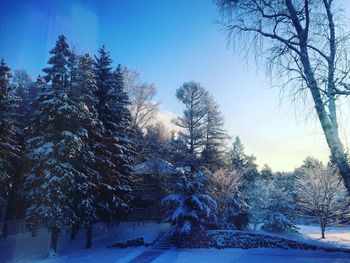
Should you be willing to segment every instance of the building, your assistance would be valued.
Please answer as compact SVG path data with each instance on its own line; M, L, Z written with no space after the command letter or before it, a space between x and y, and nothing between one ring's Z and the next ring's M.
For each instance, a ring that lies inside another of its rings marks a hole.
M130 220L139 220L141 221L148 220L162 221L163 210L161 204L162 199L173 191L177 181L181 173L180 169L175 167L171 164L160 158L146 161L133 166L134 186L134 192L133 211L128 218Z

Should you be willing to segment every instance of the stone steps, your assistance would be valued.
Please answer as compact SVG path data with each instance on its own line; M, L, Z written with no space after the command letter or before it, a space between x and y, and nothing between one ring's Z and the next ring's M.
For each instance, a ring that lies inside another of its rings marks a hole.
M173 248L175 247L171 240L170 236L168 232L169 231L161 231L158 236L154 243L153 242L152 248L157 249L168 249Z

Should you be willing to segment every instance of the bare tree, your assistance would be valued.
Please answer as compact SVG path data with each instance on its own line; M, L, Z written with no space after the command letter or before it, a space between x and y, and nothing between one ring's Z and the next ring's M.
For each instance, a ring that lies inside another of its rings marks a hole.
M210 194L217 204L218 212L220 218L226 209L227 210L230 204L232 199L235 195L240 193L240 189L243 182L242 177L237 174L237 172L233 171L218 170L210 176L210 185L211 183Z
M298 201L300 207L303 215L311 217L315 219L319 222L321 230L322 238L325 238L325 231L330 223L334 223L345 216L349 213L348 204L349 206L349 201L346 190L338 173L338 169L333 165L325 167L321 162L318 166L306 168L301 168L302 174L297 181Z
M154 96L156 95L157 89L154 83L148 84L150 83L142 82L140 80L140 74L138 71L125 68L124 73L125 78L124 79L126 88L129 98L131 104L130 109L133 119L133 125L143 130L146 126L150 125L155 118L159 110L160 102L154 101Z
M345 84L348 80L350 68L346 49L350 35L344 30L345 26L342 22L341 12L334 5L335 0L215 0L221 12L222 24L229 34L229 38L237 44L241 44L249 51L252 47L261 56L266 59L267 67L278 78L283 81L283 87L291 88L294 95L300 94L304 91L309 91L313 99L316 112L332 156L343 178L349 193L350 191L350 169L338 131L337 109L336 102L339 97L350 95L350 84Z

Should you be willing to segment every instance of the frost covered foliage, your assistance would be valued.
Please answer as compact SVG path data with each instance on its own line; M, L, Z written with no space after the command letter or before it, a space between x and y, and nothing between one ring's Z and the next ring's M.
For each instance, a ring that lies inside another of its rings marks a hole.
M243 184L242 176L238 175L235 171L230 171L220 170L210 175L210 193L216 202L218 207L218 213L220 221L222 228L227 229L242 229L246 226L248 221L248 217L249 207L247 203L247 197L243 194L242 189L242 182Z
M293 221L293 214L295 211L293 192L286 188L287 179L281 175L274 175L274 178L268 179L259 178L248 188L250 205L250 222L255 230L260 225L263 230L274 232L297 232L297 228Z
M131 166L135 154L131 140L133 133L131 126L131 115L128 108L129 102L124 86L124 78L120 64L114 73L112 70L112 61L108 52L104 46L99 51L99 57L96 57L95 72L97 79L97 90L99 97L99 102L97 109L99 117L104 127L103 140L97 149L97 153L100 163L99 170L103 177L99 183L100 191L100 195L98 207L100 217L109 223L114 217L119 217L130 210L130 204L132 197Z
M11 79L10 68L5 63L3 58L0 63L0 219L0 224L4 218L5 208L7 204L8 197L11 186L11 179L14 175L15 169L13 161L19 158L19 152L14 139L14 121L15 121L14 117L16 110L18 98L13 95L13 87L10 86L10 77Z
M232 146L231 157L231 161L232 169L236 171L240 176L242 176L245 183L243 184L243 188L247 187L258 177L259 173L257 169L256 158L255 156L245 154L244 150L244 146L241 141L239 137L237 136L234 141Z
M34 235L39 224L44 224L51 232L51 250L56 251L58 235L65 227L77 224L85 226L90 225L95 220L94 195L96 188L95 182L99 180L98 173L94 170L93 165L96 161L91 145L88 143L88 139L98 121L81 98L75 96L73 90L76 86L76 76L71 74L71 52L64 36L59 36L55 48L50 51L51 57L48 62L49 66L43 70L46 74L44 78L48 85L42 85L38 98L35 102L36 110L30 128L30 139L26 141L27 151L27 157L31 164L31 169L27 172L25 184L29 206L26 211L27 224Z
M320 162L316 160L312 166L305 166L298 170L299 174L300 174L297 181L298 197L298 203L301 211L304 216L311 217L319 222L321 230L322 238L325 238L325 230L330 224L335 223L343 219L349 219L349 198L346 190L337 168L331 164L325 166Z
M79 56L70 49L64 36L60 35L54 48L50 51L51 57L48 62L49 66L43 70L45 74L43 78L38 78L37 87L39 93L34 103L35 112L29 128L29 138L26 142L27 156L29 163L25 183L28 202L26 213L27 224L32 233L36 234L38 224L44 224L52 234L51 243L51 249L55 252L59 233L68 227L72 229L72 239L77 229L82 228L87 228L87 247L91 247L92 231L92 226L98 217L103 220L107 219L109 223L116 214L128 211L132 193L130 176L133 151L130 141L131 127L131 116L128 110L128 98L124 90L124 81L120 66L113 72L108 52L103 48L99 50L100 56L95 62L89 54Z
M162 200L162 205L166 206L168 210L166 214L166 221L171 223L173 227L173 232L174 236L179 238L188 236L190 234L204 229L206 225L210 224L214 221L216 221L217 213L217 207L216 203L209 195L204 193L203 187L203 183L205 175L200 172L193 174L183 174L180 179L180 183L178 185L178 193L169 195L169 196Z
M252 227L255 231L259 225L263 222L265 215L267 212L267 208L268 206L271 183L272 182L260 179L256 179L252 185L250 185L248 190L250 203L250 222L252 226Z
M282 184L281 186L276 178L270 185L269 193L267 198L266 209L266 213L264 217L262 228L264 230L272 232L283 232L296 233L298 229L293 221L292 213L295 209L293 199L291 193L285 189L285 188Z

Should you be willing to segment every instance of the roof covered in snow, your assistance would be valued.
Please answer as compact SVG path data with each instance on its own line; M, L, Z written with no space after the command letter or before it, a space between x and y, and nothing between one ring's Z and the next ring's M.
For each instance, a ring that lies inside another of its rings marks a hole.
M132 166L135 175L136 174L151 174L149 175L158 174L178 174L179 170L174 166L170 163L162 159L158 158L156 159L152 159Z

